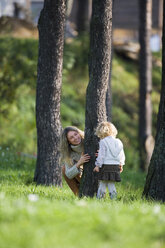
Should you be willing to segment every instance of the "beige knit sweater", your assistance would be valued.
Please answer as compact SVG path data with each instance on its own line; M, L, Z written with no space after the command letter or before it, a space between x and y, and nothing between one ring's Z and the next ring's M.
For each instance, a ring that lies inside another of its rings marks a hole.
M78 175L78 174L82 175L83 168L83 164L79 169L76 167L76 164L79 160L81 156L84 151L84 147L83 140L79 145L75 146L71 145L72 152L71 153L71 159L70 163L65 162L65 173L68 178L71 179Z

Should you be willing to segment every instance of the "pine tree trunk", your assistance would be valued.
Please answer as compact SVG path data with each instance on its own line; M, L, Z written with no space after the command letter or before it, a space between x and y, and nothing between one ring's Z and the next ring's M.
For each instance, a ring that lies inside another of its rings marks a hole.
M163 48L162 53L162 78L161 97L160 101L159 110L157 124L157 133L156 138L155 145L149 168L145 186L144 189L143 195L148 198L153 198L151 199L159 200L165 202L165 2L164 0L163 11L163 33L162 44Z
M106 107L107 121L112 121L112 93L111 88L112 72L112 67L113 51L113 26L112 26L111 27L111 34L110 43L111 41L110 47L111 51L110 52L110 66L109 79L108 86L106 94ZM114 0L112 2L112 15L113 17L114 4ZM112 24L111 22L111 26Z
M112 108L112 101L111 86L111 73L110 73L108 86L106 94L106 109L107 121L111 121L112 119L112 110L111 112Z
M140 0L140 25L139 30L140 52L139 56L140 72L140 81L139 100L140 104L139 115L139 128L140 162L140 167L143 171L147 171L150 160L152 154L154 141L152 135L152 105L151 101L152 81L152 54L150 48L150 39L152 24L152 0Z
M59 163L59 140L61 128L60 117L60 107L61 93L62 73L63 51L64 35L65 7L65 0L45 0L43 9L40 16L38 25L39 33L39 47L38 70L37 88L36 107L37 136L37 162L34 180L39 184L50 185L61 185L62 182L61 177L61 169Z
M89 70L89 83L87 88L86 99L86 110L85 133L85 153L88 153L91 157L91 161L84 165L84 171L83 176L81 182L80 192L80 196L88 196L93 197L97 190L98 184L97 173L92 172L95 165L95 153L98 148L98 138L94 134L95 129L99 122L107 120L106 112L106 108L105 104L107 88L108 86L111 56L111 46L112 24L112 0L93 0L92 18L91 22L90 41L90 47Z

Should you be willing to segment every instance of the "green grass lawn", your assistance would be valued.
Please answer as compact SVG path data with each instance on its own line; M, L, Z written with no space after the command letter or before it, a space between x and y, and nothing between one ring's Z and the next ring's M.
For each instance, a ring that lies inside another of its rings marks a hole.
M141 198L142 193L145 180L145 175L139 172L130 170L125 166L122 176L122 182L116 185L118 193L118 199L114 202L107 197L103 200L83 198L82 199L76 198L68 188L64 182L62 188L40 186L36 186L33 182L33 177L35 165L35 159L25 158L12 153L8 150L0 150L0 248L51 248L55 247L60 248L88 247L119 248L140 248L161 248L165 247L165 237L164 233L165 227L165 208L163 204L153 202L149 202Z

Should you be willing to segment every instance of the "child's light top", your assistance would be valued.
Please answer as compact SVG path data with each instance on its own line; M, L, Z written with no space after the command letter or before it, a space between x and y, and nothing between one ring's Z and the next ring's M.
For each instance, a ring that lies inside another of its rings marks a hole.
M99 151L98 156L95 163L96 166L102 167L102 164L109 164L124 165L125 163L125 153L124 155L123 145L120 139L116 138L112 136L108 136L103 139L100 140L99 147Z

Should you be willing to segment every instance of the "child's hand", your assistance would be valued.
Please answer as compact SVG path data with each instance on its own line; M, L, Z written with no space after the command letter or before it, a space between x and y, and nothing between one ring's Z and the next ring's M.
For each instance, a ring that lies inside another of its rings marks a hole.
M97 166L92 170L95 172L99 172L99 167Z
M96 157L98 157L99 150L97 150L97 152L95 154Z
M123 171L123 165L119 165L120 171L121 174Z

